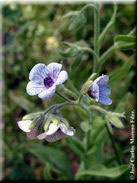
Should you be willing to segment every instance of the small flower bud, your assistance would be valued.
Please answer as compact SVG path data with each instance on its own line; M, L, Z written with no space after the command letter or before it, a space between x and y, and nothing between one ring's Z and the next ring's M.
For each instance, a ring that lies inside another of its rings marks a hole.
M37 112L35 113L31 113L24 116L23 117L22 119L25 120L32 120L41 115L43 112Z
M93 73L83 85L81 91L82 94L86 94L91 86L93 82L94 77L95 79L96 73Z
M37 134L38 135L45 118L43 112L38 112L36 113L31 113L24 116L21 121L18 121L17 123L19 127L22 131L26 132L28 137L32 139L35 138L36 138Z
M51 113L48 117L48 118L45 123L44 128L45 132L40 134L40 135L37 136L38 139L45 139L50 142L53 142L57 140L61 139L66 136L73 136L75 131L75 129L69 126L69 123L62 117L58 115L52 114Z
M93 82L92 80L87 80L84 84L81 89L81 93L84 94L86 94L88 91Z
M118 128L124 128L124 126L119 116L118 117L116 113L116 116L115 113L109 112L108 113L106 117L109 122L113 125Z

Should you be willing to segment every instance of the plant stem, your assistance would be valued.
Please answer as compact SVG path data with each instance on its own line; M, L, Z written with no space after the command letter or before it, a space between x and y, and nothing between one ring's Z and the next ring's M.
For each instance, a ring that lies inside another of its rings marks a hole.
M66 101L70 103L72 103L72 101L68 98L57 92L55 93Z
M66 91L66 95L67 94L76 99L77 99L77 95L73 92L64 86L63 89L65 93Z
M117 48L115 45L112 45L100 58L100 62L99 66L97 70L98 73L101 71L102 67L106 61L114 52Z
M51 110L57 106L59 104L56 104L49 107L49 108L44 111L44 115L45 115Z
M117 159L118 164L121 165L121 161L116 147L115 142L111 133L109 130L109 129L106 123L105 125L106 129L110 138L112 145L113 148Z
M99 10L99 6L97 3L96 8L95 10L94 8L94 51L96 55L96 56L95 58L95 54L93 59L94 63L93 68L93 72L96 72L96 68L100 52L100 48L98 42L99 35L100 31L100 19Z

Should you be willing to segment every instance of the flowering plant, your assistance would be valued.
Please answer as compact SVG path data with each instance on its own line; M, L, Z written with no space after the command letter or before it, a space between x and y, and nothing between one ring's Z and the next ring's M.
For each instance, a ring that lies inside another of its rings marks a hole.
M69 152L70 148L78 157L79 167L75 176L76 179L81 179L99 176L110 178L115 178L124 174L128 170L128 166L123 159L123 155L115 138L114 131L123 130L126 124L125 119L124 107L127 106L126 100L131 95L125 95L127 90L126 85L131 81L133 74L130 70L132 66L133 56L128 57L123 54L123 50L130 50L129 55L133 52L135 45L135 41L134 36L135 30L133 30L126 35L114 35L114 40L109 37L111 45L105 42L106 38L116 21L117 9L117 5L113 5L114 9L110 20L103 30L100 29L101 10L102 6L97 4L87 4L78 10L69 12L63 16L63 20L68 22L68 30L72 31L74 38L70 42L64 41L61 50L60 48L59 39L53 36L46 39L46 54L50 53L51 58L44 56L43 61L31 62L31 66L22 78L26 77L23 85L26 89L26 93L24 94L25 89L23 87L23 95L27 94L25 98L17 100L17 95L10 94L10 98L18 105L22 105L28 113L27 115L23 116L21 120L17 118L17 124L20 129L25 132L27 136L32 141L27 141L27 138L22 134L24 141L18 150L25 154L27 150L38 157L45 164L45 177L50 179L52 172L62 175L63 179L67 178L71 179L73 176L70 169L69 164L66 160L66 156L64 156L64 149ZM116 51L118 59L126 59L122 66L112 72L106 63L110 60L115 61L115 58L110 58ZM124 94L119 95L119 88ZM26 101L34 101L34 102L28 104ZM108 151L110 145L112 152ZM82 35L79 39L79 31ZM128 74L131 76L126 80ZM66 116L64 110L68 111ZM39 48L34 46L34 50ZM34 52L32 55L37 57ZM115 104L122 100L118 105ZM37 35L41 34L36 31ZM58 150L62 147L62 151ZM68 40L66 35L65 40ZM66 150L66 145L69 148ZM89 36L92 38L88 40ZM69 157L69 153L66 155ZM41 58L39 53L40 61Z

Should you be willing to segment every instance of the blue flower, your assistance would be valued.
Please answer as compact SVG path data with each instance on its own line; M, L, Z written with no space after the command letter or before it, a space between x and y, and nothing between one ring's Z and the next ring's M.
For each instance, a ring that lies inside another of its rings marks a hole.
M67 72L65 71L61 71L62 65L57 63L52 63L46 66L45 64L40 64L42 63L35 65L31 70L29 76L29 80L30 80L28 84L27 85L26 90L28 94L32 96L37 95L42 99L48 100L49 99L55 94L56 86L60 84L62 84L67 80L68 76Z
M112 104L112 100L109 98L111 91L111 90L108 86L108 81L109 79L107 75L103 75L99 77L92 83L92 84L88 92L89 96L94 98L96 101L101 103L105 105L110 105Z

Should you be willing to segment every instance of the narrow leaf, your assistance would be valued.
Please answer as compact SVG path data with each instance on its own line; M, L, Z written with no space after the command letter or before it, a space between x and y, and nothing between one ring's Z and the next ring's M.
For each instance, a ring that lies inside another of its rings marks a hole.
M121 175L128 170L128 165L120 165L120 166L112 168L107 168L103 166L98 166L97 168L97 166L94 168L88 169L90 170L84 170L77 173L79 174L75 175L80 178L80 177L85 176L98 176L109 177L113 178L111 177L117 177Z

